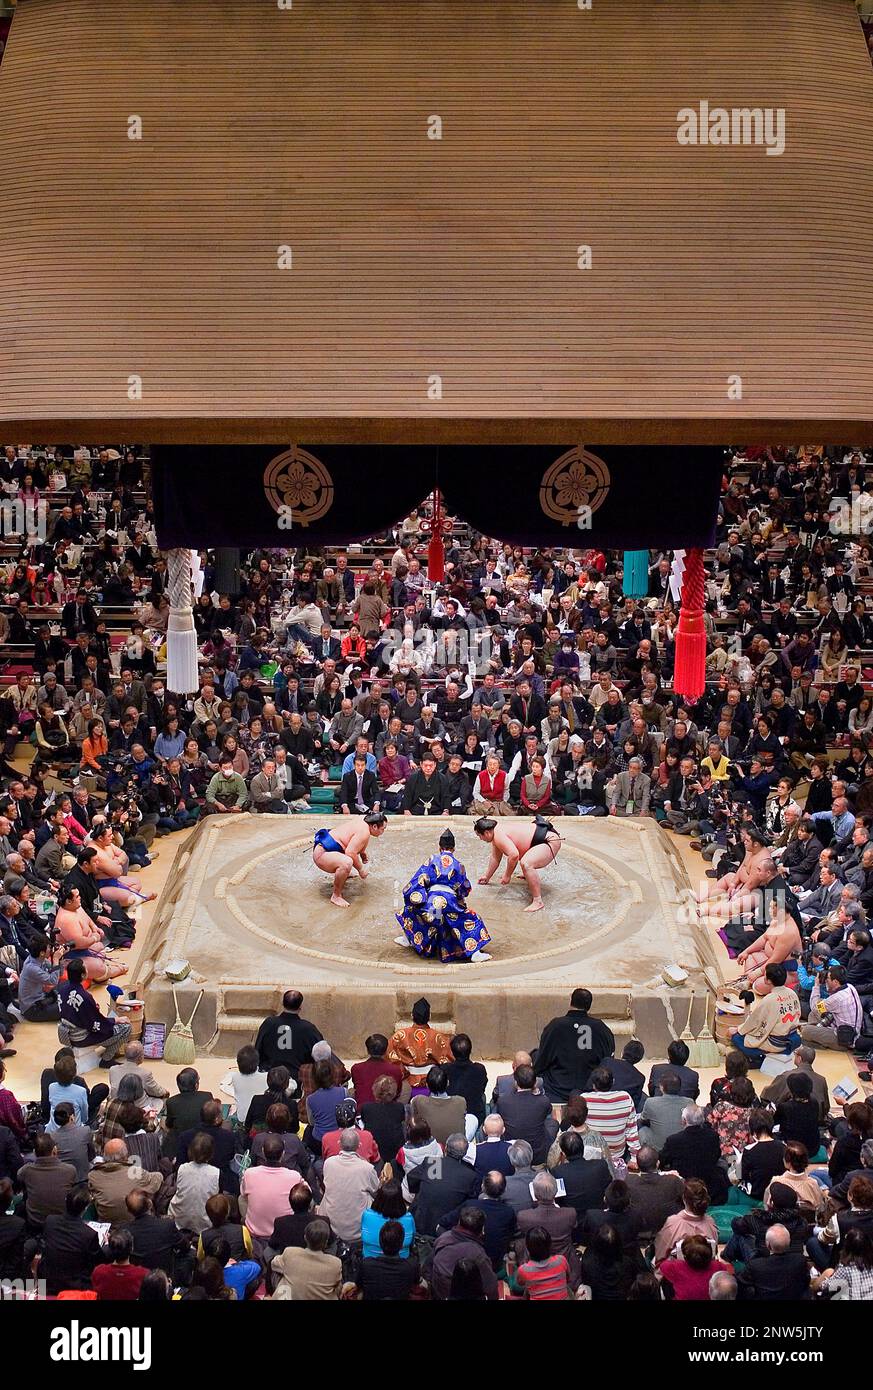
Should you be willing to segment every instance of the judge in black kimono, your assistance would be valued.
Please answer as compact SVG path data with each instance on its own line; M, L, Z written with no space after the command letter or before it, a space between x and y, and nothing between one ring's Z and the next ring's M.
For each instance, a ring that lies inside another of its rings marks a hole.
M449 815L451 810L449 793L444 779L437 773L435 760L431 752L427 751L421 757L420 769L409 776L406 783L404 798L404 815Z

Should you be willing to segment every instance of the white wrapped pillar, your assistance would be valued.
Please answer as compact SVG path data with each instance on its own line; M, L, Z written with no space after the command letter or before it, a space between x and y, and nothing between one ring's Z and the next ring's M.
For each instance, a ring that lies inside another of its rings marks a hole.
M170 606L167 634L167 689L180 696L196 693L199 688L197 640L193 616L193 596L191 551L187 549L172 549L167 553L168 575L168 594Z
M205 576L202 567L199 552L192 549L190 553L192 569L192 581L194 598L199 599L203 591Z

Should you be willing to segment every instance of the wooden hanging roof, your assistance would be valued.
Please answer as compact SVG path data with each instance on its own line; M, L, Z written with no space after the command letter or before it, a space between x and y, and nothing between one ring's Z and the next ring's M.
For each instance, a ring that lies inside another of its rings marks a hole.
M355 441L734 442L785 439L873 440L871 218L873 203L873 74L852 0L598 1L586 12L568 0L301 0L283 12L273 0L21 0L0 74L0 437L18 440ZM773 158L762 147L682 147L676 140L678 110L700 103L785 109L786 152ZM292 247L293 269L275 268L281 245ZM592 269L577 269L578 246L592 247ZM442 117L442 140L427 139L429 116ZM427 399L428 378L442 377L442 400ZM128 140L129 117L142 117L143 139ZM728 378L742 377L742 400L729 400ZM142 378L142 401L127 399L131 376Z

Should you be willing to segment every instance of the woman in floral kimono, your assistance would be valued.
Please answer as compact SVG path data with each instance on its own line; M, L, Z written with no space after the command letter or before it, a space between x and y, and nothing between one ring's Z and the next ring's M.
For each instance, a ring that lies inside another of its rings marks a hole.
M394 939L397 944L409 946L424 958L438 958L445 962L468 960L479 962L491 959L481 948L489 943L491 938L480 917L465 906L471 887L463 865L454 855L455 841L452 831L446 830L439 838L439 852L417 870L403 891L404 911L395 915L404 934Z

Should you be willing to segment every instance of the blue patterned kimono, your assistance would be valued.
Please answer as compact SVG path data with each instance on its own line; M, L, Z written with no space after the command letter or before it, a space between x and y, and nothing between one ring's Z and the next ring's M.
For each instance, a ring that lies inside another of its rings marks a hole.
M404 911L395 917L414 950L424 958L439 958L445 962L469 959L478 950L487 946L491 938L480 917L465 906L471 887L463 866L453 853L441 851L418 869L403 891Z

